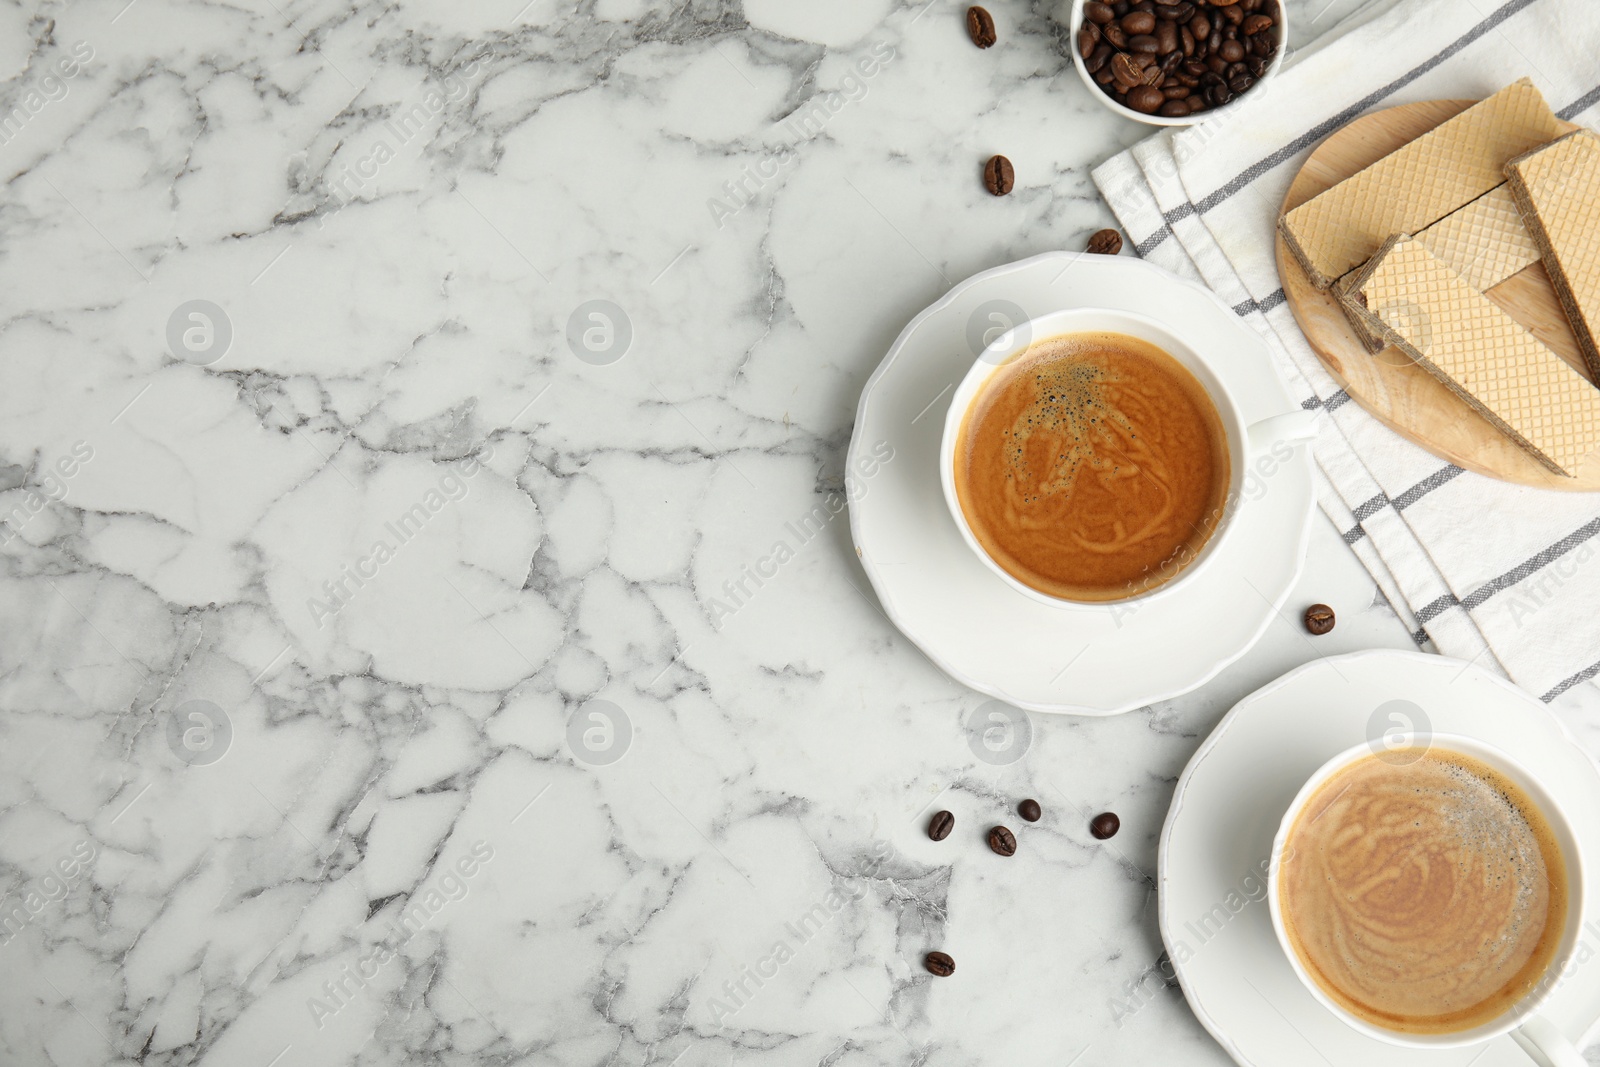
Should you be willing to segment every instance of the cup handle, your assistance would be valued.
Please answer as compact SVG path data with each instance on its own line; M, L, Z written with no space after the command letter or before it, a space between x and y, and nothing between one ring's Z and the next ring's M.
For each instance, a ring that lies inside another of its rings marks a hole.
M1250 425L1246 431L1248 450L1252 456L1262 455L1270 450L1279 442L1291 445L1313 439L1318 433L1318 412L1302 410L1296 410L1261 420Z
M1510 1035L1534 1061L1544 1067L1588 1067L1587 1062L1574 1046L1556 1026L1541 1016L1536 1015L1528 1018Z

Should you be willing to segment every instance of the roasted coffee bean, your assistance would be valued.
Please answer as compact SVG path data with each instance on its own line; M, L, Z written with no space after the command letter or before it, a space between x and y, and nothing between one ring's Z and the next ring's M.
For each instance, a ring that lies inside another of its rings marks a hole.
M1125 87L1130 87L1139 83L1140 79L1140 69L1134 62L1131 56L1123 52L1119 52L1112 57L1109 66L1115 79L1119 84Z
M1180 84L1163 86L1163 92L1169 101L1176 99L1180 100L1185 99L1191 94L1191 88Z
M1156 63L1156 56L1152 53L1137 52L1130 53L1132 62L1141 72Z
M1136 53L1153 55L1158 51L1159 43L1153 35L1139 35L1128 38L1128 46L1129 50Z
M1089 253L1096 254L1115 255L1120 252L1123 242L1120 233L1114 229L1107 228L1098 231L1089 238L1086 249Z
M1210 98L1212 105L1216 107L1224 106L1233 99L1233 93L1226 83L1221 83L1214 86L1211 91Z
M1196 77L1200 77L1206 72L1206 68L1203 62L1198 60L1191 60L1184 63L1182 69L1184 73Z
M1210 105L1203 95L1196 94L1189 97L1187 101L1191 113L1197 113L1208 109Z
M1094 51L1085 61L1085 68L1090 74L1094 74L1102 69L1114 51L1108 43L1102 41L1096 47Z
M1159 65L1152 65L1144 69L1141 81L1143 86L1160 88L1165 83L1165 75Z
M1095 48L1100 43L1100 32L1095 24L1086 22L1081 27L1077 38L1078 48L1081 57L1086 60L1092 55Z
M983 183L990 193L996 196L1007 195L1014 187L1014 171L1012 163L1005 157L997 154L989 159L983 168Z
M1186 57L1190 57L1194 54L1195 46L1195 40L1187 25L1180 27L1180 45L1182 54Z
M1249 90L1253 85L1255 80L1247 73L1243 73L1230 78L1227 83L1231 91L1237 94L1242 94Z
M1243 60L1246 53L1243 45L1236 38L1223 41L1218 53L1223 60L1228 63L1237 63Z
M929 837L935 841L942 841L950 835L954 825L954 814L947 810L942 810L935 813L928 824L927 832Z
M1112 22L1102 27L1103 38L1121 51L1127 48L1127 36L1118 23Z
M953 974L955 969L955 962L951 956L942 952L934 951L926 954L924 964L926 969L935 976L947 977Z
M1179 9L1175 6L1164 3L1161 3L1156 6L1154 14L1159 21L1172 21L1176 23L1178 20Z
M1120 828L1120 820L1116 814L1109 812L1105 812L1094 817L1090 824L1090 832L1097 839L1104 840L1114 836Z
M996 854L1007 857L1014 855L1017 847L1016 839L1011 831L1003 826L996 826L990 829L987 838L989 846Z
M1240 6L1248 13L1258 11L1263 0L1241 0Z
M1182 117L1191 113L1187 101L1180 99L1167 99L1159 109L1158 114L1165 117Z
M1097 71L1093 72L1093 79L1099 84L1103 86L1114 83L1114 79L1111 68L1108 64Z
M1332 608L1324 604L1314 604L1305 611L1304 622L1307 630L1314 635L1321 635L1326 634L1333 630L1335 625L1335 614Z
M1174 51L1162 57L1158 65L1162 72L1170 78L1182 61L1182 53Z
M1018 806L1018 812L1022 818L1029 822L1037 822L1041 818L1042 810L1037 800L1029 798L1022 801Z
M1164 20L1157 23L1155 37L1158 43L1158 52L1163 55L1178 54L1180 43L1177 23L1169 20Z
M1208 17L1205 13L1201 12L1195 14L1186 26L1197 42L1206 40L1210 35L1212 26Z
M1129 91L1128 96L1128 106L1132 109L1147 114L1154 114L1166 100L1160 89L1150 85L1141 85Z
M1229 65L1223 76L1224 80L1230 82L1236 77L1247 72L1247 68L1243 62L1237 62Z
M970 6L967 12L967 28L970 39L979 49L986 49L994 45L997 39L996 27L993 18L987 10L980 6Z
M1120 22L1121 28L1130 36L1153 33L1157 20L1153 14L1140 11L1135 11L1122 18Z
M1084 4L1083 11L1086 19L1102 25L1111 22L1115 17L1111 7L1107 4L1090 0Z
M1236 5L1221 8L1220 12L1225 22L1232 25L1236 26L1240 24L1245 16L1242 8Z
M1128 13L1131 8L1131 4L1126 0L1114 0L1111 4L1114 14L1118 18Z
M1263 77L1270 66L1270 61L1261 56L1257 55L1247 58L1246 62L1247 68L1252 75L1257 78Z
M1208 54L1215 55L1220 49L1225 38L1221 26L1214 24L1211 35L1207 40L1207 44Z
M1241 33L1246 36L1253 36L1276 25L1274 20L1269 16L1256 13L1245 18L1241 25Z
M1207 0L1213 8L1223 8L1236 5L1239 0Z

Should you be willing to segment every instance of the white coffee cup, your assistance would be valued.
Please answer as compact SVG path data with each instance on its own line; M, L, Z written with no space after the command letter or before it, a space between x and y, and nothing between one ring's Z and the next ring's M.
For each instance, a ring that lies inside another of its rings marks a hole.
M1389 751L1364 743L1337 754L1310 777L1286 811L1274 842L1269 878L1269 906L1275 934L1296 975L1316 1000L1351 1028L1384 1042L1413 1049L1440 1049L1473 1046L1508 1033L1536 1062L1556 1067L1589 1067L1577 1050L1554 1025L1538 1014L1572 964L1582 931L1584 898L1582 855L1565 811L1525 768L1498 750L1466 736L1435 734L1427 747L1460 753L1487 764L1516 784L1542 813L1560 848L1567 874L1567 919L1561 942L1543 977L1528 995L1494 1019L1471 1029L1445 1034L1411 1034L1385 1029L1359 1018L1340 1006L1311 978L1289 940L1280 903L1280 859L1296 819L1325 782L1356 760Z
M1254 358L1254 352L1196 350L1156 320L1130 312L1093 308L1079 308L1054 312L1018 325L997 336L974 362L954 393L946 418L940 454L940 476L946 502L964 541L986 566L1029 599L1063 608L1108 613L1171 595L1202 572L1235 527L1251 463L1269 455L1274 447L1305 442L1316 434L1315 414L1298 409L1247 425L1220 372L1221 359ZM1209 395L1222 421L1230 457L1230 481L1222 515L1208 540L1176 576L1157 586L1131 596L1107 601L1082 601L1058 597L1032 588L1003 569L978 542L960 505L954 482L954 460L966 414L995 373L1035 344L1066 334L1110 332L1128 335L1159 347L1192 373Z

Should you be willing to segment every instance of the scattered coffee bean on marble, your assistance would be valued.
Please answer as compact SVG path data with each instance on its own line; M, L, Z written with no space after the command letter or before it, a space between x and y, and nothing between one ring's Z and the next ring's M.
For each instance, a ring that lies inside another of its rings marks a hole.
M1001 856L1009 857L1015 854L1017 846L1016 840L1012 832L1004 826L995 826L989 831L987 840L992 851Z
M1105 812L1094 817L1090 824L1090 832L1096 839L1105 840L1115 835L1120 827L1120 819L1115 813Z
M1114 229L1107 228L1097 232L1090 237L1087 246L1087 252L1095 254L1115 255L1120 252L1123 243L1121 235Z
M972 41L979 49L986 49L994 45L998 39L994 20L988 11L980 6L970 6L967 12L967 30Z
M1005 156L997 154L988 160L984 167L983 174L984 185L992 195L1001 196L1008 194L1014 186L1014 171L1012 163Z
M1304 622L1307 630L1314 635L1323 635L1334 629L1335 623L1335 614L1332 608L1324 604L1314 604L1305 611Z
M932 817L927 829L928 836L935 841L941 841L947 838L952 831L955 820L953 814L947 810L941 810Z
M1042 810L1037 800L1030 798L1022 801L1018 806L1018 813L1025 820L1029 822L1037 822L1041 818Z
M924 964L926 969L935 976L947 977L953 974L955 969L955 962L951 956L943 952L933 951L926 954Z

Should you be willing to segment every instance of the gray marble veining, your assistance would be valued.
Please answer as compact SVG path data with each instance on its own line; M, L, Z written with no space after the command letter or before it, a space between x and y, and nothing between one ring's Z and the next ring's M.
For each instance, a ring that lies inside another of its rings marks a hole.
M1065 3L993 3L1001 44L981 53L964 38L960 4L869 0L374 2L77 0L0 10L0 891L0 1061L21 1064L819 1064L1224 1062L1155 964L1154 845L1177 773L1228 704L1287 668L1323 652L1410 642L1321 516L1303 595L1338 607L1341 629L1314 647L1288 622L1201 692L1108 721L1035 718L1031 749L1006 766L980 760L961 724L980 698L945 678L881 616L836 518L726 616L713 607L783 529L837 489L859 389L907 318L971 272L1083 239L1109 222L1086 167L1143 135L1089 98L1063 55ZM1046 808L1010 861L987 852L980 833L1028 795ZM977 181L982 160L998 150L1016 162L1017 191L996 200ZM957 833L935 845L921 829L934 803L957 813ZM956 955L957 975L935 982L919 963L936 946ZM1094 842L1085 815L1110 808L1123 832ZM1307 38L1338 17L1293 3Z

